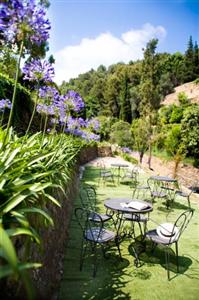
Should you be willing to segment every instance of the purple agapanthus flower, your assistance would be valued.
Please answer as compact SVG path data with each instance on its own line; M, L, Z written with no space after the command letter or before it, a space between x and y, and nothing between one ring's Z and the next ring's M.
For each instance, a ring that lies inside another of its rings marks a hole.
M23 73L25 74L24 79L24 80L35 81L39 83L45 83L52 82L52 78L54 75L54 69L52 65L49 62L45 61L41 62L43 61L37 59L33 59L33 60L25 64L23 68Z
M60 96L58 90L56 88L49 86L44 86L39 89L39 97L41 98L45 98L43 99L49 100L55 104L57 102L59 102Z
M3 99L1 100L0 101L0 111L3 112L6 108L11 109L12 105L11 101L8 99Z
M38 104L36 110L37 108L37 112L42 113L49 115L53 115L55 114L54 107L51 105L42 104Z
M96 131L99 129L100 125L99 121L96 119L89 119L91 120L87 120L87 128L91 128L89 129Z
M126 153L130 153L128 154L132 153L132 151L129 147L123 147L121 148L122 152Z
M46 12L43 6L35 0L7 0L0 4L0 28L3 32L4 39L9 42L17 42L23 39L27 40L31 43L35 43L39 45L44 42L49 38L49 31L51 27L49 21L46 17Z
M76 112L80 112L83 107L84 109L84 104L83 100L80 95L76 92L72 90L69 90L71 91L67 91L69 92L63 96L63 100L65 104L66 105L67 105L69 109L74 111Z

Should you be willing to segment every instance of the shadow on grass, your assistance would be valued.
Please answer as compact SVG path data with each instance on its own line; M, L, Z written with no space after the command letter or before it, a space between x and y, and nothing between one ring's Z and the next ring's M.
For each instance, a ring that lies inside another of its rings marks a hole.
M65 270L61 285L59 300L64 299L70 300L89 299L100 299L107 300L118 299L133 300L132 296L129 292L125 292L124 289L127 283L133 280L132 276L127 271L129 264L129 260L125 258L120 259L115 246L110 248L107 252L107 258L104 258L100 248L97 249L97 272L95 277L93 277L93 271L94 259L90 246L87 250L82 269L80 272L81 235L81 231L74 216L71 218L70 231L70 235L66 249L65 264Z
M151 276L149 269L153 266L157 264L161 265L166 270L167 270L167 266L165 260L165 247L164 247L160 245L157 246L154 251L151 251L152 247L152 245L150 241L145 241L144 243L139 241L134 241L129 247L129 254L135 257L134 250L138 254L140 262L141 267L145 265L146 263L148 271L143 270L143 275L141 272L141 279L149 279ZM176 274L172 277L170 274L170 280L174 279L176 277L185 273L189 268L192 264L192 259L189 258L191 257L185 256L178 256L179 268L179 272L177 272L177 268L175 252L174 253L173 249L169 248L168 250L170 255L169 264L169 270ZM199 274L197 274L197 277L192 277L195 278L199 278ZM191 279L191 275L186 275L189 276ZM139 273L138 271L138 275L139 277ZM165 276L167 276L166 274L165 272Z
M95 287L91 293L89 285L84 286L85 289L82 298L91 299L101 299L105 300L120 299L125 299L129 300L133 298L131 296L128 292L124 292L123 289L129 281L132 281L132 277L125 271L129 264L129 262L126 258L120 261L115 253L109 253L110 255L108 259L101 260L101 265L98 266L97 274L95 278L92 277L92 269L90 264L90 277L93 283L92 283Z

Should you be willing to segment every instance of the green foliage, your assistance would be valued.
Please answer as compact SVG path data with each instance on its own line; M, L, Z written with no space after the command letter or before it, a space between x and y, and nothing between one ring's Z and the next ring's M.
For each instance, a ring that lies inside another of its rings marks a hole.
M173 105L167 105L169 106L165 106L161 107L158 113L159 113L159 116L161 124L168 124L170 121L171 116L173 109Z
M101 141L102 141L106 140L105 141L109 140L110 137L111 127L114 123L117 120L114 118L104 116L100 116L96 118L99 122L100 123L100 127L98 131L99 135L100 133Z
M190 104L190 102L188 98L188 97L185 92L181 92L179 93L178 94L178 100L181 106L182 105L186 105Z
M5 46L0 46L0 73L2 73L7 75L11 78L14 78L16 72L16 68L17 62L16 58L13 53L11 49Z
M17 84L16 97L14 113L14 119L15 123L23 120L24 123L24 115L26 115L31 112L32 104L31 96L29 91L21 85L19 83ZM12 96L14 87L14 80L9 78L7 75L4 75L0 73L0 99L6 99L12 100Z
M183 107L179 106L181 107L174 105L172 107L172 112L170 116L169 123L180 123L183 116Z
M199 105L193 105L189 107L184 111L182 122L182 136L183 142L185 145L190 156L194 156L195 158L199 158Z
M158 41L157 39L152 39L147 43L146 48L144 51L144 59L142 63L142 68L140 86L141 101L140 108L140 114L142 115L146 115L153 110L159 108L161 98L158 89L159 76L158 71L158 58L155 52L156 50L157 45Z
M119 145L119 146L126 147L132 146L133 141L132 138L131 130L130 129L131 127L129 123L123 121L119 121L115 123L114 123L111 128L110 139L111 143L115 143Z
M123 153L119 155L125 160L133 164L138 164L138 160L127 153Z
M138 118L140 119L135 119L132 123L132 130L133 140L134 144L133 144L135 149L139 152L140 156L140 162L141 164L142 160L144 154L148 148L149 146L149 141L151 134L151 127L148 120L145 118Z
M50 215L50 204L60 207L59 201L53 197L53 191L59 189L65 194L65 188L73 173L73 169L76 158L84 143L64 135L52 136L46 136L42 148L41 146L42 134L38 133L31 136L18 138L10 128L6 141L4 151L2 147L2 142L5 132L1 130L0 133L0 227L0 266L1 264L0 278L12 275L19 275L22 279L25 269L40 267L41 263L33 263L28 255L19 257L15 248L14 237L19 237L23 236L24 248L28 240L34 243L40 244L40 240L39 231L42 226L53 226L53 220Z
M181 125L179 124L174 124L170 130L168 131L167 136L165 142L165 147L168 153L172 155L175 155L177 152L179 148L181 141Z
M199 76L199 52L197 42L193 43L192 36L190 36L188 43L187 49L185 53L185 67L184 71L185 75L185 81L192 81Z

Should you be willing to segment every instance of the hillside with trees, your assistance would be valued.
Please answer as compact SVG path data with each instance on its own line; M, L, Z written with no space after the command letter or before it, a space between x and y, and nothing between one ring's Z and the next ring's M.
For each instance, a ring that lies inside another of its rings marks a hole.
M101 141L105 140L135 149L139 151L141 161L145 151L148 150L150 158L153 149L165 151L177 160L190 156L194 157L195 165L198 165L199 151L199 108L198 104L191 100L190 93L186 94L186 89L175 93L176 101L165 102L164 99L169 99L168 95L173 93L178 90L178 86L184 86L188 83L192 86L191 92L194 96L195 90L198 90L199 67L199 51L197 42L194 43L191 36L188 41L187 48L184 54L177 52L173 54L165 53L157 53L156 50L158 43L157 39L150 40L143 51L143 60L135 61L131 61L127 64L120 62L106 68L102 65L96 70L92 70L66 82L62 82L60 89L63 94L69 89L73 89L81 94L85 102L84 117L87 118L94 117L101 121Z

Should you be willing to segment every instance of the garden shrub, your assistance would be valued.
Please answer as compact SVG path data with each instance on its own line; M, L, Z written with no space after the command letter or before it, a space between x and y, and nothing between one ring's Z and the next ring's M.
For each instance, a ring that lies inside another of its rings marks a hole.
M122 153L121 156L123 159L133 164L138 164L138 160L127 153Z
M166 150L169 154L174 155L176 154L179 148L179 146L181 142L181 126L180 124L177 124L173 125L170 131L169 130L166 138L165 141L165 146Z
M122 147L127 147L132 146L133 142L132 141L131 127L129 123L123 121L119 121L112 125L111 130L110 139L111 143L115 143Z
M199 105L194 105L187 107L187 108L184 112L182 122L181 121L182 126L181 130L183 142L187 149L188 155L197 158L199 158Z
M100 116L96 118L99 122L100 123L100 127L98 131L99 135L100 133L101 141L105 141L109 140L110 137L111 127L114 123L115 122L115 118L103 116Z
M172 123L180 123L183 116L183 107L174 105L170 116L169 122Z
M185 92L180 92L178 95L178 100L181 106L182 105L186 105L190 104L190 99L189 101L188 97Z

